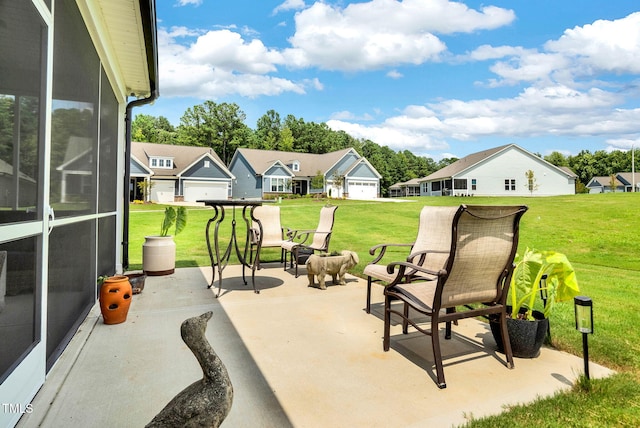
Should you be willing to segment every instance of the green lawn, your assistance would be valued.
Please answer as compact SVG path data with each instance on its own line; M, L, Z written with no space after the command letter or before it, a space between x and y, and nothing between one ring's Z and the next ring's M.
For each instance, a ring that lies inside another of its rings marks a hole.
M599 426L640 426L640 242L637 237L640 226L640 194L609 194L519 198L455 198L451 197L413 198L407 203L330 200L338 207L330 249L335 250L350 249L360 254L360 264L351 272L360 276L364 267L372 258L367 251L375 244L387 242L413 242L417 228L419 212L424 205L492 204L526 204L530 208L521 221L520 248L531 247L558 251L566 254L576 270L582 294L590 296L594 302L594 335L589 338L590 359L621 372L609 379L591 381L592 391L586 394L579 388L574 392L506 411L503 415L485 420L472 420L468 426ZM204 235L206 223L213 210L193 208L189 210L188 228L175 238L177 246L177 267L210 265ZM131 205L130 269L141 269L141 250L145 235L159 234L163 205ZM559 304L550 319L554 346L571 353L582 355L581 335L573 328L573 303ZM317 224L321 206L327 202L308 199L292 199L281 202L283 225L292 228L314 228ZM269 249L263 252L263 259L279 259L279 251ZM243 234L246 226L237 211L238 228ZM388 261L402 259L405 253L389 254ZM226 222L221 234L228 237L230 222Z

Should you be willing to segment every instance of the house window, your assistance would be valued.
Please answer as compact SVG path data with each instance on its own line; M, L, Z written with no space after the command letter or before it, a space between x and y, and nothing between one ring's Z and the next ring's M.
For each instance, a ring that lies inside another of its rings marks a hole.
M476 179L472 179L471 182L471 190L477 190L477 181Z
M454 189L461 189L466 190L467 188L467 180L465 179L455 179L454 182Z
M284 178L271 178L270 180L270 184L271 192L284 192L285 190L286 179Z
M300 166L299 162L294 162L292 165L292 170L296 172L300 171Z
M171 158L152 157L150 160L150 164L151 168L168 169L172 169L173 167L173 163Z
M515 191L516 189L516 180L514 179L505 179L505 191Z
M432 185L432 191L440 191L441 189L441 182L433 182Z

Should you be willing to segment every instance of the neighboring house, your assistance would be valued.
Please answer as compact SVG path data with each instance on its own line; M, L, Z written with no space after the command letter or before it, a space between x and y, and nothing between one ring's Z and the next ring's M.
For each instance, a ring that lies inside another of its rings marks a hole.
M60 201L64 203L72 202L86 192L87 186L92 186L93 155L92 140L89 138L85 138L74 136L70 136L66 147L65 156L62 164L56 167L56 171L60 173Z
M131 112L136 107L153 101L158 95L157 29L154 0L22 0L0 2L0 98L1 102L0 149L0 349L0 427L13 427L30 408L34 396L49 379L47 375L96 303L98 293L97 276L121 273L126 266L129 151Z
M380 193L380 175L370 163L351 148L324 154L313 154L240 148L236 150L229 167L234 176L233 198L257 199L291 193L301 195L325 193L334 198L365 199L377 198ZM318 173L322 178L322 184L316 188L311 185Z
M625 172L623 173L618 173L613 176L613 183L616 188L612 188L612 176L593 177L585 186L589 189L589 193L629 192L633 191L633 186L635 186L636 192L640 191L640 173L635 173L635 177L632 173Z
M624 185L625 192L631 192L635 191L636 192L640 191L640 173L621 172L621 173L616 174L616 178Z
M465 195L488 196L505 196L530 195L541 196L575 194L575 184L577 176L567 168L559 168L514 144L509 144L469 155L419 180L421 184L421 195L430 196L440 196L445 195L458 196ZM532 193L526 175L526 171L533 171L535 180Z
M389 187L389 196L392 197L420 196L420 182L418 178L415 178L408 181L404 182L397 183Z
M205 199L228 199L231 195L231 191L233 175L214 151L208 147L179 146L163 144L132 142L130 185L130 200L143 199L139 183L145 183L146 188L150 188L147 197L148 201L164 203L178 201L192 202Z
M18 171L14 171L14 166L0 159L0 193L0 207L8 208L11 207L15 209L21 206L28 206L36 198L37 192L37 180L22 172Z

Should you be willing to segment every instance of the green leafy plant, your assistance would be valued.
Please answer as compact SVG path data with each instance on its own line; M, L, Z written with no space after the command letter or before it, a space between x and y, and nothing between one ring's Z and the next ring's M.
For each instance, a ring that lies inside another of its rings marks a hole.
M164 218L161 225L161 231L160 236L168 236L170 231L171 227L175 224L174 236L181 232L186 226L187 222L187 211L185 207L178 207L177 211L173 206L169 206L165 208Z
M533 320L534 305L538 299L542 299L541 292L546 295L546 299L543 303L543 312L547 319L556 303L570 300L580 292L574 269L565 255L554 251L541 251L527 248L521 258L517 261L512 278L510 290L510 299L512 308L511 317ZM546 278L541 285L542 277Z

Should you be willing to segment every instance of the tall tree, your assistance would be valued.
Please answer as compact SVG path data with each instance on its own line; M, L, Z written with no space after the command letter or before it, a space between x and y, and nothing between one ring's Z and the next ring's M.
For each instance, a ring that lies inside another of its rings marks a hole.
M280 132L281 138L279 148L282 151L290 152L293 151L294 143L294 139L291 131L288 127L284 127Z
M188 109L182 117L178 131L180 137L185 144L210 147L218 154L225 164L228 164L236 148L249 145L248 127L244 124L246 116L236 103L222 103L218 104L209 100L201 104Z
M553 151L553 152L543 158L546 160L546 161L556 166L560 167L564 166L568 166L568 161L566 157L561 153L557 151Z
M137 114L132 123L132 139L135 141L168 144L177 144L177 134L174 127L165 116L156 117L151 115L141 114Z
M282 125L279 114L275 110L270 110L258 119L256 126L255 135L258 145L267 150L281 150L280 146L281 138Z
M459 159L454 157L453 157L451 158L444 158L437 162L437 168L438 170L443 168L457 161Z
M582 184L586 184L595 176L599 176L599 168L596 160L593 154L587 150L583 150L574 156L570 156L568 160L569 166L576 174L579 180Z

